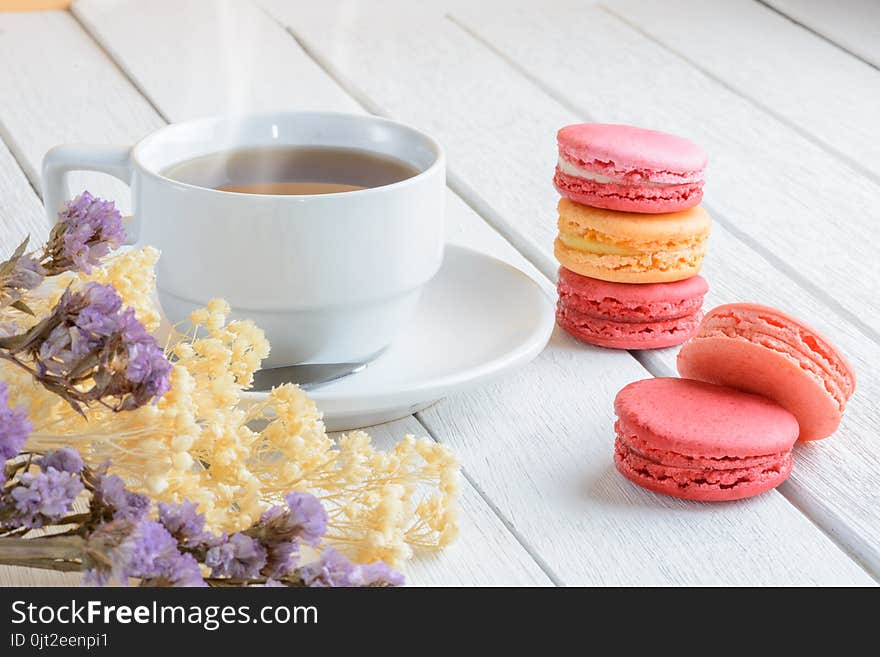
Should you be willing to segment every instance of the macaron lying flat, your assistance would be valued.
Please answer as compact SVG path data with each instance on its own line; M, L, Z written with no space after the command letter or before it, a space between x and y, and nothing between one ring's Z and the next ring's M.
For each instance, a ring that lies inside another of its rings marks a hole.
M779 405L765 398L726 387L686 379L657 378L630 383L618 393L614 404L618 419L616 423L615 464L619 472L633 483L658 493L699 501L724 501L751 497L776 487L789 476L792 465L791 450L798 437L798 424L794 416Z
M559 157L553 182L560 193L576 202L606 209L645 213L663 213L683 210L698 205L702 197L703 177L708 158L701 148L687 139L661 132L623 125L595 124L579 124L563 127L557 134Z
M696 331L702 318L702 300L709 288L704 278L698 276L671 283L637 284L614 283L591 278L560 268L558 282L557 322L565 330L578 339L598 346L623 349L655 349L680 344L690 338Z
M581 205L563 197L557 205L559 234L555 242L554 251L557 259L566 269L585 276L613 282L628 283L655 283L676 281L695 276L701 268L711 225L710 215L700 206L676 213L648 215L615 211Z
M678 372L684 377L730 386L768 397L787 409L797 417L800 427L800 440L813 440L827 437L838 428L847 402L855 388L855 373L845 357L825 338L796 319L776 309L755 304L739 303L720 306L706 314L696 335L680 351L677 361Z

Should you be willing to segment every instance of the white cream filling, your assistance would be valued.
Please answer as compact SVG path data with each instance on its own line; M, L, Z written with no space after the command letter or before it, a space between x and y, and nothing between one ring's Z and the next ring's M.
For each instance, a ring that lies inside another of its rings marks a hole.
M558 159L558 165L559 169L562 173L602 184L611 183L625 185L632 185L633 183L620 179L617 179L605 176L586 170L574 164L560 156ZM671 185L667 183L645 182L639 182L638 186L653 187L659 188Z

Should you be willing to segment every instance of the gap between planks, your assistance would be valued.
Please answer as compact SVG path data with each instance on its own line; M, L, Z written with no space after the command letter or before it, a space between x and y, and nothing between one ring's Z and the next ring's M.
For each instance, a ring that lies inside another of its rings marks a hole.
M846 154L808 130L802 128L774 109L752 96L746 94L734 85L721 78L679 50L674 48L658 38L635 22L629 19L608 5L602 4L596 4L597 8L630 28L648 40L696 70L712 81L738 96L762 112L772 117L782 124L827 153L845 162L850 167L876 184L880 186L880 175L865 166L857 159Z
M758 4L763 6L796 25L843 52L873 68L880 71L880 67L872 61L864 57L828 36L794 17L788 14L782 9L775 6L766 0L753 0Z

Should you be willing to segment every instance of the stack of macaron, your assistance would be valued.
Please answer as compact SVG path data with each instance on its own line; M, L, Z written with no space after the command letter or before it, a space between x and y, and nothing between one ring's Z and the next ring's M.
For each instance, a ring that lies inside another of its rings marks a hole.
M621 389L615 400L616 421L615 462L618 471L629 480L652 491L691 500L718 501L751 497L780 485L792 471L792 448L797 440L817 440L831 435L838 427L846 405L855 388L855 373L843 355L824 337L795 318L775 309L755 304L739 303L720 306L707 313L693 338L678 352L677 367L682 378L658 378L634 382Z
M559 157L553 182L562 197L558 204L558 234L554 250L559 264L557 319L560 326L578 339L598 346L626 349L652 349L680 344L690 338L700 324L702 301L709 287L699 274L712 221L700 204L707 157L704 151L690 140L660 132L625 125L581 124L563 127L557 134Z

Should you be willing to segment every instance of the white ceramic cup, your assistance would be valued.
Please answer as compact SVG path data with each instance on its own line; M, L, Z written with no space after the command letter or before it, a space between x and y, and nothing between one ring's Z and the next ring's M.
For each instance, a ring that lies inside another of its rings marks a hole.
M44 202L51 221L70 194L66 180L67 171L92 170L112 175L130 184L138 241L159 248L162 253L157 269L157 285L163 310L172 322L185 321L191 312L217 296L229 301L235 318L251 318L264 329L271 343L270 367L307 362L358 362L367 360L388 346L414 310L422 289L441 267L444 242L445 157L441 148L432 138L406 125L371 116L310 112L287 112L206 118L164 127L132 147L62 145L49 150L43 161ZM304 145L354 148L391 156L419 170L414 177L382 187L322 195L263 195L226 192L182 183L163 176L163 170L188 159L237 147Z

